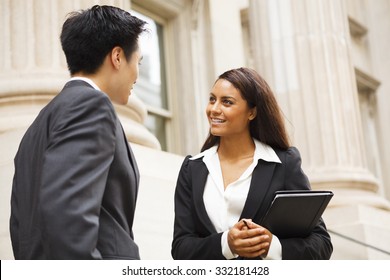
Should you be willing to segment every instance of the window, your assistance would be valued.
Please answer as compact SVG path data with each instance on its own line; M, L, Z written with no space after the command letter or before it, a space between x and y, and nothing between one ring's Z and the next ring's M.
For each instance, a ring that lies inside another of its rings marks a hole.
M144 13L132 10L131 13L147 22L147 28L149 32L142 34L140 38L140 44L143 57L140 68L139 78L138 78L134 93L145 103L148 111L148 115L144 125L156 136L160 143L163 150L167 150L167 123L171 120L172 114L169 110L168 102L166 76L166 70L164 50L164 24L162 20L158 20Z

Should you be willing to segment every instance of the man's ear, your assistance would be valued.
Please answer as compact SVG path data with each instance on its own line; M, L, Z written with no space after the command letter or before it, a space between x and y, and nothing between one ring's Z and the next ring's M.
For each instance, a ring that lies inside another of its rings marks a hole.
M110 56L111 62L115 69L119 69L120 66L122 61L123 51L121 47L114 47L111 51Z

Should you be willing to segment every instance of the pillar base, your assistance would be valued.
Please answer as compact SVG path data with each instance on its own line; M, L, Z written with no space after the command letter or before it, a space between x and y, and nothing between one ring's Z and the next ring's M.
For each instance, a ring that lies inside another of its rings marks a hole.
M375 260L390 259L390 210L379 209L368 205L357 204L333 207L329 206L326 210L323 216L328 229L331 235L334 251L331 259L366 260Z

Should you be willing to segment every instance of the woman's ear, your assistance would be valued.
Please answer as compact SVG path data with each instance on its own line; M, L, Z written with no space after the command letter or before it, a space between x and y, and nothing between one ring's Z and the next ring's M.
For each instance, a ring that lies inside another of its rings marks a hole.
M251 109L250 110L249 120L252 121L257 115L257 108L255 107Z

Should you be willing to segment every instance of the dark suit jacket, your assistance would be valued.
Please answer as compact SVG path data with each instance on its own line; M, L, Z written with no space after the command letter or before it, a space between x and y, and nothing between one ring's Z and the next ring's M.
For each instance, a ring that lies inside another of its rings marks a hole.
M172 245L172 255L174 259L225 259L222 254L221 243L222 233L217 233L207 214L203 200L203 192L208 174L208 170L202 159L189 160L187 156L180 170L175 193L175 208L174 237ZM267 162L260 159L253 173L249 192L240 218L250 218L255 222L259 224L271 203L275 192L279 190L310 189L309 181L301 168L301 159L297 148L291 147L287 151L275 150L282 163ZM282 246L282 259L329 259L333 250L332 244L324 223L321 218L310 236L303 238L297 238L279 239Z
M13 182L11 204L10 230L14 256L18 259L139 259L138 247L133 240L132 228L139 181L138 168L112 104L107 95L91 87L88 83L79 80L68 82L60 93L43 109L27 131L22 140L15 159L15 172Z

